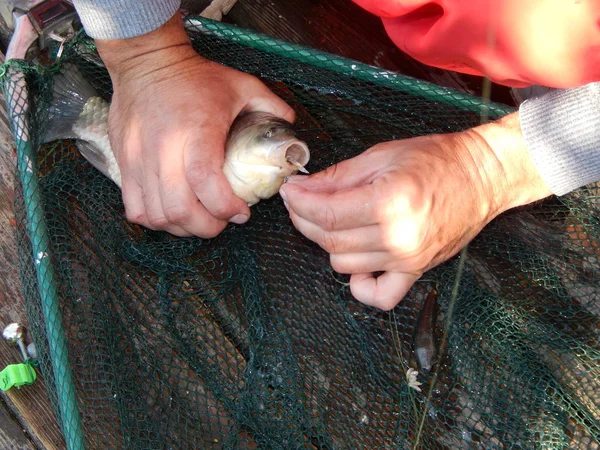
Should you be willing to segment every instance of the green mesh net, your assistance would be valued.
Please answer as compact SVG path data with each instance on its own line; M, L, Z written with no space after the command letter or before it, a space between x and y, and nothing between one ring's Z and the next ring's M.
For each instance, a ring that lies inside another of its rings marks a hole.
M40 352L40 368L48 382L49 394L69 448L159 449L413 449L592 449L600 446L600 286L600 186L591 186L497 217L470 245L466 255L456 257L427 273L391 313L364 306L352 298L344 277L331 271L327 254L295 230L279 197L255 205L249 224L229 227L216 239L177 238L127 223L118 188L88 164L69 140L41 146L53 77L67 61L75 64L108 99L111 83L91 41L81 36L67 44L61 62L48 67L22 61L5 64L2 78L16 136L20 185L16 203L23 288L31 330ZM298 112L298 136L307 142L312 152L311 173L355 155L382 141L465 129L509 112L507 108L427 83L211 21L188 18L188 29L198 52L215 61L257 75ZM437 291L435 338L440 354L428 376L419 375L421 392L408 385L406 371L417 366L413 346L418 314L429 292Z

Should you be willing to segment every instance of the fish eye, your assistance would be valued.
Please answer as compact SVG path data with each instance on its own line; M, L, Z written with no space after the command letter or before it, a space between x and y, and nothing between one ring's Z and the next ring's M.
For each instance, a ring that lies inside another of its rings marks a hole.
M274 130L271 128L266 131L265 132L263 136L264 138L268 139L272 137L274 133Z

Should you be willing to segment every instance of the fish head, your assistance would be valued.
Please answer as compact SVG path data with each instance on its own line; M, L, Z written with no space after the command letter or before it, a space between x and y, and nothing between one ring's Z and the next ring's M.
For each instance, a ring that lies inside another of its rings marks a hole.
M250 112L239 116L231 127L226 146L226 155L233 161L238 161L244 164L259 166L268 166L277 168L288 176L297 171L303 169L310 159L310 153L306 144L295 137L295 131L293 125L283 119L264 112Z
M250 205L276 194L284 180L289 176L299 171L307 173L304 167L309 161L310 154L306 143L296 138L295 131L291 123L268 113L260 112L250 112L239 116L232 125L226 145L224 172L237 196L247 201Z

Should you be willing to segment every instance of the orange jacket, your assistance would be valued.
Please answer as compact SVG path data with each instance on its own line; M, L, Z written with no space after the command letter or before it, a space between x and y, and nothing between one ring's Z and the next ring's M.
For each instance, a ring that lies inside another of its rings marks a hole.
M440 68L476 75L485 75L497 83L515 87L523 87L533 84L563 88L578 86L600 80L600 0L352 0L357 4L381 18L389 36L401 50L423 63Z

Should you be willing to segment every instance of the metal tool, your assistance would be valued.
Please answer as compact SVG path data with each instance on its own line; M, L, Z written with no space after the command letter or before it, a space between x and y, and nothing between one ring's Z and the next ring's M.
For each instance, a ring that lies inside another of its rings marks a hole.
M0 390L6 391L14 387L18 388L25 385L29 385L33 384L37 377L37 375L33 367L33 361L28 355L24 340L26 329L17 323L11 323L3 330L3 338L9 343L17 344L23 357L24 362L19 364L11 364L4 368L0 373Z
M3 334L3 338L7 341L18 345L25 362L28 358L26 347L24 341L25 328L17 323L11 323L4 329Z

